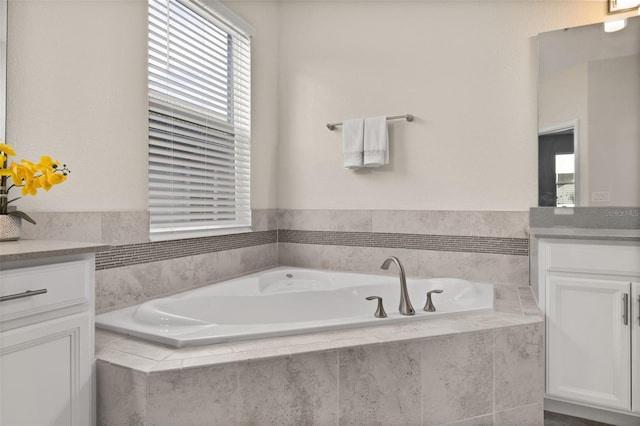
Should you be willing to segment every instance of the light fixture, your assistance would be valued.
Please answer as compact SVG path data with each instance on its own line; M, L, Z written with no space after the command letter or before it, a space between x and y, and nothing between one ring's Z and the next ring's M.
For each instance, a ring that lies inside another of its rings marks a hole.
M618 31L626 27L627 23L626 17L625 19L621 19L604 22L604 31L607 32L613 32Z

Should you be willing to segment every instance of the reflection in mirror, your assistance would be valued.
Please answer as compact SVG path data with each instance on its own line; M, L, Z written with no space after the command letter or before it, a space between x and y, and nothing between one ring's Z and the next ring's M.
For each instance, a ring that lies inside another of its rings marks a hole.
M538 175L539 181L539 206L547 206L570 207L576 206L578 201L576 187L577 178L576 173L576 148L575 138L577 131L575 123L556 128L541 131L539 135L539 171Z
M640 206L640 17L628 18L626 29L612 33L605 33L602 23L544 33L538 35L539 53L538 110L539 118L539 206Z

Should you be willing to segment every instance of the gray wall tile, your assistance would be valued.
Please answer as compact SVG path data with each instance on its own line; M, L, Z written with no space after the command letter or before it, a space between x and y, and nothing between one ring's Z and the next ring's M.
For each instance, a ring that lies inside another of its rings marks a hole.
M446 235L462 235L466 236L471 235L470 230L470 218L471 212L467 211L421 211L419 214L417 233L423 234Z
M371 232L372 226L372 216L371 211L361 210L278 210L278 229L288 229L322 231L340 231L363 232Z
M416 251L418 266L418 275L422 277L451 277L467 279L473 281L500 284L528 285L529 275L529 269L528 258L524 256L514 256L478 253L466 253L435 251Z
M544 391L544 327L543 323L499 329L495 331L495 411L501 411L525 405L542 402Z
M372 215L371 211L359 210L330 210L328 214L329 216L329 228L326 230L333 231L362 232L372 232Z
M96 364L97 410L97 426L144 426L146 417L146 400L145 396L146 384L146 377L129 369L123 368L98 360Z
M162 282L162 271L155 264L147 263L148 264L135 265L128 267L102 270L96 271L95 278L96 311L99 312L107 309L128 306L138 303L160 294L164 294L164 286Z
M418 234L420 213L419 211L401 210L372 210L372 232L385 233L393 233Z
M52 239L85 242L102 242L102 214L99 212L37 212L28 214L37 222L36 226L29 223L23 223L23 238L30 239Z
M393 267L387 271L381 270L380 266L388 256L395 256L400 259L405 269L406 274L410 276L417 276L416 256L413 250L362 247L329 246L321 245L278 243L278 263L282 265L314 268L350 272L360 272L387 275L398 275L397 270Z
M493 409L493 331L488 331L469 334L456 335L425 341L423 347L423 369L422 373L424 425L435 425L449 423L492 413Z
M144 243L149 241L149 213L146 211L135 211L131 212L103 212L102 217L101 242L108 244L118 245Z
M262 245L177 258L116 268L96 270L96 309L97 313L133 305L150 299L175 293L228 279L277 265L277 250L274 244Z
M528 232L529 212L485 211L479 211L477 212L470 212L470 229L471 235L498 237L523 238L528 238Z
M149 374L147 380L147 415L145 425L210 425L214 424L227 425L236 424L238 415L236 402L237 398L238 380L237 365L230 365L189 369L160 374Z
M266 231L273 230L277 229L277 209L252 209L252 227L253 231Z
M100 425L246 424L275 425L422 425L442 424L462 426L479 425L542 425L542 403L544 388L543 323L520 326L397 343L361 346L249 361L237 361L222 365L152 373L146 376L98 360L98 417ZM133 350L130 342L119 342L122 350Z
M477 417L447 424L446 426L492 426L494 423L494 418L493 414L490 415ZM512 426L517 426L515 425L509 425Z
M543 402L517 407L506 411L496 412L495 415L494 425L499 426L511 426L515 425L522 426L544 426L544 415Z
M421 343L417 342L404 343L354 348L339 351L339 410L340 424L351 425L414 425L421 424L422 419L421 408Z
M249 362L240 370L239 383L239 423L245 425L335 425L337 421L336 399L337 383L337 352L331 351Z

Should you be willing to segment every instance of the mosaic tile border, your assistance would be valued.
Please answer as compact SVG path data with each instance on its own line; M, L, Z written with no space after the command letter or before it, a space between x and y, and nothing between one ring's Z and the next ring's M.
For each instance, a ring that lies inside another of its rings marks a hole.
M332 245L366 247L443 251L464 252L524 256L529 256L529 240L522 238L440 235L360 232L314 231L279 229L277 242L322 245Z
M198 238L153 242L115 246L109 250L96 254L96 270L101 270L128 266L203 254L249 247L267 244L277 243L277 230L271 230Z
M323 231L314 231L281 229L210 237L134 244L115 246L107 251L96 254L96 270L109 269L178 258L280 242L289 243L338 246L390 248L493 254L521 256L529 256L529 239L517 238L445 235L363 232Z

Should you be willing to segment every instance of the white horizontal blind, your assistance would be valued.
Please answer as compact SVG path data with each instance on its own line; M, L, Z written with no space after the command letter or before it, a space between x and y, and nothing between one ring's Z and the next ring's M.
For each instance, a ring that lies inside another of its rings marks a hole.
M149 183L148 200L150 215L150 232L152 240L179 238L211 235L230 228L242 228L251 226L250 197L250 38L236 30L204 6L191 0L149 0L149 56L148 79L149 101Z

